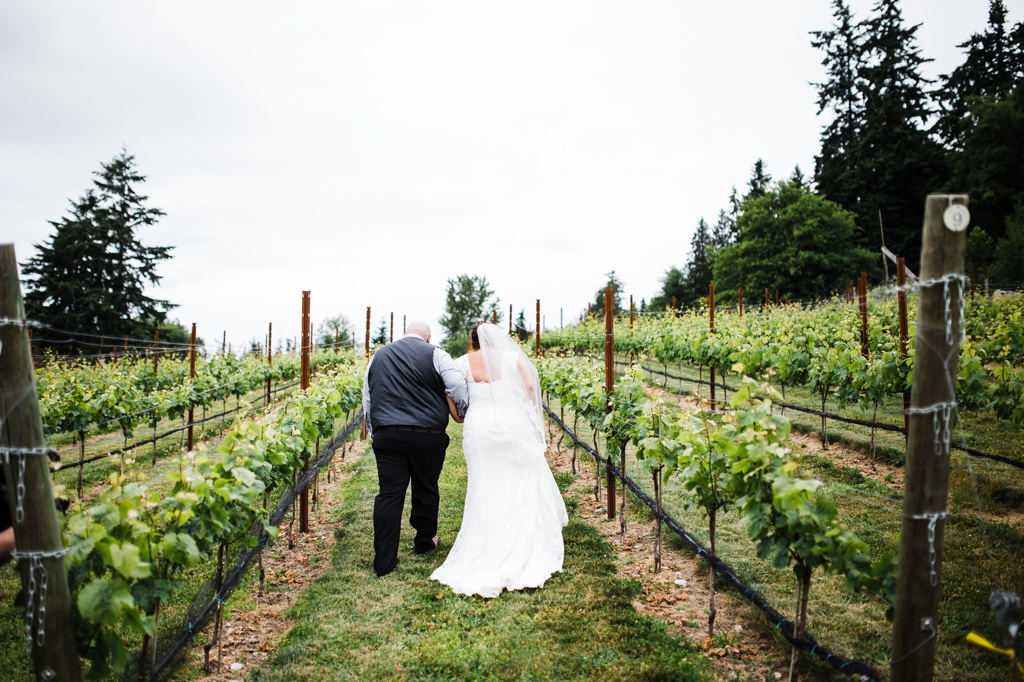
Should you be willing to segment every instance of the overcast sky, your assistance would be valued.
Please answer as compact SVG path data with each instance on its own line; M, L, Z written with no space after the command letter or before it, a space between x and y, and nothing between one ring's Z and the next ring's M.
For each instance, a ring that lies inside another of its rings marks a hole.
M810 177L822 125L812 84L825 77L808 32L832 28L829 0L655 1L468 1L183 2L98 1L0 2L0 242L13 242L22 264L93 180L92 173L126 147L147 179L141 190L168 215L139 235L145 244L175 246L155 295L178 304L170 316L197 328L211 350L218 348L224 331L233 349L264 336L271 321L276 339L299 335L302 290L310 290L313 324L341 312L362 332L369 305L374 329L388 316L424 319L435 327L444 310L446 281L462 274L486 276L506 312L510 303L532 323L537 298L547 327L577 318L613 269L635 301L657 294L666 269L685 264L694 227L702 216L712 224L734 186L743 188L758 157L777 180L789 176L797 164ZM989 0L904 0L906 23L917 24L928 77L947 73L963 61L957 45L985 27ZM1024 0L1005 0L1011 23L1024 19ZM867 17L873 0L850 0L856 19Z

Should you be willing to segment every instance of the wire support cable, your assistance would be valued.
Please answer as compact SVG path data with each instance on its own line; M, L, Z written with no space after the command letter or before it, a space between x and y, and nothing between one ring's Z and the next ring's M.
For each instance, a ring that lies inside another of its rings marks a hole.
M783 408L820 417L823 416L833 421L874 428L880 430L902 434L906 437L906 431L903 427L882 423L873 423L869 421L847 417L832 412L822 411L790 403L773 401L773 404ZM1024 461L1019 461L1003 456L978 450L952 442L948 447L970 455L999 462L1020 469L1024 469ZM708 381L679 376L641 364L641 368L648 373L660 375L675 380L702 385L712 385ZM730 387L723 382L715 382L714 386L719 387L725 390L735 392L734 388ZM617 365L629 366L630 362L616 361Z

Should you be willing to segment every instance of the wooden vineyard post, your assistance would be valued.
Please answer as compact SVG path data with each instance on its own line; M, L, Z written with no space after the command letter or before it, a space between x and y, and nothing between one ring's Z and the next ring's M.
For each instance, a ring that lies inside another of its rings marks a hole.
M866 272L862 272L858 281L858 293L860 320L861 322L860 332L861 354L865 359L869 359L868 336L867 297L867 277Z
M301 370L300 385L301 391L305 395L309 387L310 381L310 291L302 291L302 307L301 330L302 335L301 356ZM309 533L309 490L308 486L302 490L300 498L300 506L299 533ZM308 469L308 457L301 470L305 473Z
M604 307L605 315L605 378L606 400L606 413L610 413L612 409L612 398L614 389L614 287L606 287ZM607 518L612 521L616 516L615 488L615 480L610 468L606 465L607 511ZM611 453L609 452L609 466L611 461Z
M55 507L49 463L39 407L25 314L13 243L0 245L0 336L0 415L3 421L0 436L0 460L8 486L8 497L24 596L27 600L26 633L30 641L36 679L81 682L82 674L72 617L72 604L67 577L60 526Z
M905 260L902 256L897 261L897 284L898 320L900 351L900 359L902 363L908 352L908 316L906 286L906 277ZM904 419L905 441L909 436L909 418L910 396L909 390L902 391L904 412Z
M715 291L714 284L710 282L708 297L709 319L709 335L713 336L715 332ZM710 406L711 410L716 410L716 373L714 364L710 363Z
M769 295L769 289L765 287L765 308L768 308L770 304Z
M891 679L909 682L925 682L933 679L950 458L950 443L957 409L955 386L958 367L958 349L962 335L965 281L963 273L967 215L965 195L929 195L925 210L916 346L908 444L891 663Z
M495 325L497 324L497 313L496 309L492 309L492 316L491 323Z
M738 288L738 315L741 320L743 316L743 290L742 286Z
M392 311L390 314L390 324L389 343L394 342L394 314Z
M189 373L190 383L194 382L195 376L196 350L197 337L196 332L196 323L192 323L191 338L189 345L190 368ZM193 450L194 438L194 405L190 402L188 416L187 439L187 451L191 452Z
M779 292L778 288L776 288L775 291L775 306L777 307L780 305Z
M370 357L371 312L371 307L368 306L366 314L365 335L365 356Z
M541 353L541 303L540 299L536 299L535 343L535 356L539 357Z
M629 315L630 313L629 322L629 327L631 333L634 329L634 319L635 315L634 300L632 295L630 295L630 304Z
M272 322L268 324L267 347L267 353L268 369L272 367L273 363L272 344ZM266 388L265 407L269 405L272 399L272 379L268 370L268 375L266 383Z
M674 294L671 299L671 310L673 314L674 315L676 308L676 297Z
M227 353L226 332L224 329L222 339L222 357L226 358Z
M513 333L513 307L511 303L509 306L509 335L511 336Z

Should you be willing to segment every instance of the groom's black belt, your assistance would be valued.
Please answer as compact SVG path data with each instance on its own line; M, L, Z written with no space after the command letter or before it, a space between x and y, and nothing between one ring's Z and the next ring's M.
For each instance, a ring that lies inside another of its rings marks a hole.
M385 430L392 429L399 431L403 431L434 434L441 434L446 433L445 429L441 429L429 427L398 425L386 425L375 428L374 431L380 432Z

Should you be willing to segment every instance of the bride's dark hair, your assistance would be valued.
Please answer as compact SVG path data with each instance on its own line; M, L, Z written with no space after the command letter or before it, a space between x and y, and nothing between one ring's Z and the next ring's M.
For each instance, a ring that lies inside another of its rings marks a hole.
M485 323L481 322L476 325L471 331L470 338L471 346L473 350L480 350L480 344L478 330L479 326Z

